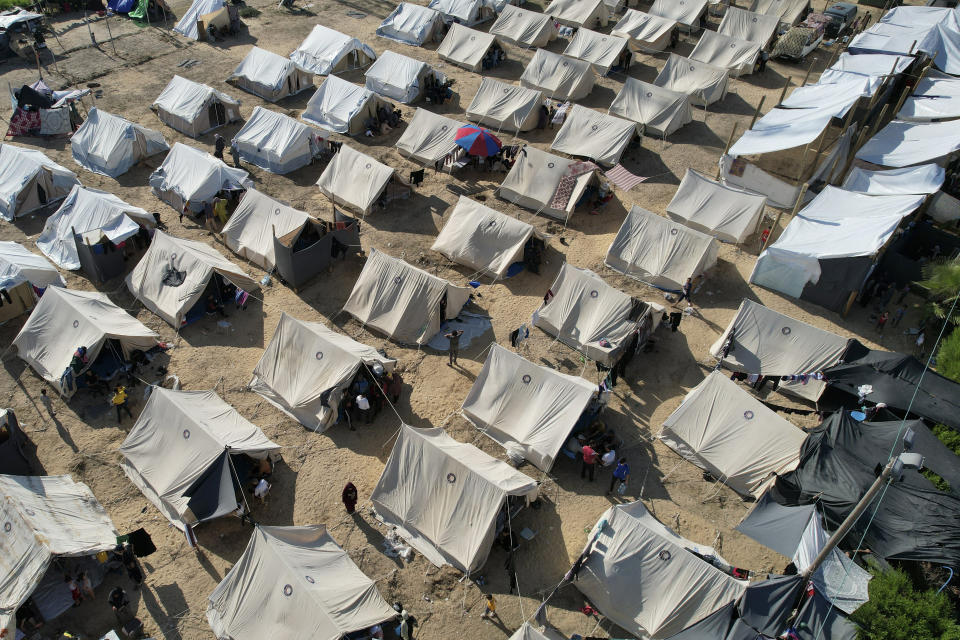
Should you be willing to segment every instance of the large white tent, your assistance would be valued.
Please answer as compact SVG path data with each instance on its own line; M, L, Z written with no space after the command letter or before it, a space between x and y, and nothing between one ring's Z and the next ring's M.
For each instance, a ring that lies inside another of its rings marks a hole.
M328 75L334 73L340 73L368 66L377 57L373 49L359 40L317 23L310 33L290 55L290 59L300 67L318 75Z
M910 96L905 100L901 109L896 115L899 120L918 121L922 122L940 119L951 119L960 117L960 79L954 78L925 78L916 83Z
M126 359L135 350L147 351L157 345L158 335L115 304L104 293L69 290L58 287L49 287L12 343L17 350L18 356L24 360L45 380L65 395L72 395L74 388L63 380L76 350L83 345L89 362L94 363L107 341L115 341Z
M844 190L879 195L914 194L934 194L941 188L945 180L946 173L944 168L936 164L928 164L904 168L884 170L871 170L856 166L851 169L844 181L842 186Z
M445 23L450 24L461 24L469 27L493 18L495 14L493 3L489 0L431 0L428 7L437 11L441 14Z
M567 637L548 627L544 628L542 631L528 622L524 622L519 629L510 636L509 640L566 640Z
M12 241L0 241L0 287L8 291L23 283L28 283L42 290L50 285L59 286L67 285L57 269L44 258L30 251L20 244Z
M868 88L870 81L869 77L856 74L847 74L836 77L836 82L811 84L795 88L778 106L795 110L797 114L802 114L803 110L829 110L833 117L842 118L855 106Z
M558 33L556 25L548 15L507 4L503 9L497 19L491 27L488 32L500 37L507 41L520 46L531 47L543 47L556 38Z
M437 50L437 55L442 59L472 71L477 72L481 70L483 59L496 40L496 35L475 30L458 23L453 23Z
M74 161L91 172L115 178L125 173L139 162L151 156L168 150L169 146L160 133L93 107L89 110L86 120L71 136L71 151Z
M590 62L596 72L601 75L606 75L612 66L618 63L618 59L628 45L628 38L610 35L583 28L579 28L562 54L567 56Z
M340 404L358 372L363 368L380 364L386 372L394 369L396 361L381 354L374 348L358 342L319 323L301 321L283 312L272 338L254 369L249 388L262 396L275 406L310 430L322 432L337 422Z
M787 316L751 300L744 299L727 328L710 349L711 354L722 361L726 368L751 374L781 376L805 376L817 373L838 363L847 347L849 340ZM812 377L801 380L780 382L779 390L813 401L817 400L825 388L825 383ZM724 347L729 339L731 345L724 357Z
M151 107L165 124L187 135L195 138L207 132L224 125L241 119L239 108L240 103L231 97L206 85L175 75L155 101Z
M205 295L215 274L246 292L258 289L257 282L228 260L214 248L203 242L178 238L157 230L146 253L125 280L128 289L146 307L177 329L190 320L188 316L197 304L203 305Z
M273 173L284 174L310 164L320 151L319 143L321 139L313 129L289 116L258 106L232 140L238 150L242 159Z
M552 150L575 156L585 156L603 165L610 166L617 164L627 147L637 134L637 124L632 121L605 114L578 105L572 104L568 113L550 148Z
M623 16L612 29L611 35L628 38L632 47L640 51L649 52L662 51L669 45L671 38L671 33L678 23L674 20L632 9L628 9Z
M700 20L707 10L707 0L655 0L649 10L650 14L666 18L695 30L700 28Z
M805 9L811 5L810 0L753 0L749 7L750 11L770 16L775 16L780 22L790 26L796 25Z
M193 211L201 211L203 202L210 202L221 190L242 190L251 185L248 173L241 169L227 166L224 162L205 152L178 142L172 148L159 168L151 174L149 182L154 194L180 212L187 203Z
M544 95L559 100L577 100L589 94L595 84L596 76L588 62L571 58L542 49L538 49L520 77L521 86L542 91Z
M721 372L715 370L687 394L681 404L665 421L659 439L690 462L707 471L741 495L759 498L775 475L792 471L799 462L801 446L806 437L805 432L785 420Z
M513 509L513 500L533 500L539 491L534 480L471 445L455 441L442 428L420 429L402 425L395 445L371 497L378 518L397 531L408 543L436 566L451 565L468 574L484 565L497 532L498 514L502 508Z
M617 115L642 125L643 132L654 136L663 137L671 134L683 126L691 122L693 118L693 111L689 96L685 93L675 91L628 77L609 109L610 113Z
M376 93L364 87L353 84L330 74L323 82L310 99L300 117L307 122L329 131L351 135L363 134L368 119L376 119L378 109L382 107L393 107Z
M331 536L324 525L271 527L257 525L244 552L210 596L206 616L215 636L220 640L256 640L281 634L284 640L339 640L396 616L396 612L381 596L374 581L367 577Z
M0 635L10 638L19 636L16 612L32 595L55 560L60 557L69 558L89 557L115 548L118 534L110 518L87 485L73 481L69 475L53 476L26 476L0 475L0 509L4 532L0 539L0 562L4 567L3 579L0 583Z
M504 276L513 263L522 259L526 242L536 233L533 226L518 219L511 217L461 195L431 248L455 262L483 272L488 272L499 278Z
M141 208L132 206L110 193L76 185L56 212L47 219L43 230L37 240L37 245L43 253L63 269L76 270L83 267L75 236L80 236L85 244L95 244L105 237L115 245L137 234L142 226L152 228L155 222L151 214Z
M423 165L431 165L441 160L457 148L455 141L456 133L464 124L453 119L418 107L414 115L396 144L397 148L401 154Z
M788 109L774 108L757 121L751 129L745 132L728 150L729 156L738 156L768 153L807 145L817 140L836 115L839 107L836 103L826 103L815 108ZM857 102L855 98L846 105L851 105ZM831 89L836 85L830 85Z
M605 264L623 274L664 289L679 290L686 279L701 275L716 264L719 243L712 237L634 205L626 217L606 256Z
M858 77L866 79L869 83L864 87L863 97L870 98L883 83L887 81L891 73L898 74L902 72L913 63L914 57L882 54L862 54L854 55L848 52L843 52L830 68L823 70L817 84L833 84L852 77Z
M388 50L381 55L365 73L365 80L367 88L385 97L404 103L412 102L419 98L424 89L426 76L436 73L431 66L424 62Z
M249 188L221 231L221 235L226 245L237 254L267 270L272 270L276 264L274 240L302 228L312 218L306 212L298 210L253 189Z
M877 165L898 168L939 160L960 149L960 120L953 120L942 122L918 123L895 120L888 124L863 145L856 153L857 158Z
M543 11L561 24L576 28L584 27L591 28L597 28L606 27L610 16L609 9L603 0L553 0Z
M521 206L552 217L567 221L574 210L576 204L588 186L596 181L596 171L590 171L571 173L570 169L581 164L546 152L527 144L519 153L513 166L498 190L498 196ZM558 189L565 180L573 181L573 185L566 195L566 199L556 197Z
M692 169L688 168L684 177L666 210L668 215L686 225L714 236L723 242L742 243L750 234L755 232L764 210L766 197L717 182Z
M447 281L375 249L371 249L363 269L343 309L362 323L379 331L402 343L415 344L425 344L438 332L443 321L455 318L470 298L471 291L470 287L458 287Z
M666 639L739 599L748 583L737 580L711 564L709 558L724 562L716 550L681 537L651 515L640 501L616 505L607 510L589 533L588 543L584 550L586 557L572 584L606 617L638 638L657 640Z
M557 455L569 437L574 427L596 392L596 386L582 377L563 374L547 367L537 365L495 343L462 406L463 415L484 433L505 447L508 451L517 453L543 471L549 472Z
M344 144L335 155L319 178L317 184L321 192L328 196L336 204L346 204L364 213L369 212L394 175L394 169Z
M694 103L700 106L709 105L722 99L726 96L728 84L728 71L724 68L693 60L671 53L667 61L655 79L654 84L674 91L687 94Z
M718 33L744 41L755 42L762 48L766 48L777 29L779 22L778 16L749 11L738 7L730 6L725 11L724 16L718 29Z
M689 55L690 59L706 63L717 67L726 68L731 76L736 77L753 72L755 62L762 46L758 43L744 40L738 38L717 33L706 29Z
M636 301L627 294L610 286L596 273L564 263L550 289L553 295L537 310L533 324L593 360L609 367L613 365L622 353L634 329L638 327L644 313L644 303Z
M413 46L420 46L429 40L443 27L443 16L434 9L412 3L402 2L387 16L376 30L377 35L394 41Z
M225 0L193 0L189 8L182 16L174 27L174 31L194 40L198 40L200 36L200 32L198 26L198 22L202 17L220 10L224 8L226 4Z
M271 103L314 87L312 73L302 68L293 61L280 55L255 46L248 53L226 81Z
M64 198L79 181L74 173L52 161L42 152L5 143L0 146L0 216L8 221L35 211Z
M484 76L476 94L466 110L466 115L468 119L493 128L498 131L502 130L518 132L532 129L536 126L539 114L538 109L544 97L541 91L514 85Z
M233 457L246 456L256 459L279 458L280 446L269 440L259 428L247 420L213 391L176 391L154 386L143 410L119 449L123 459L120 466L129 479L158 510L176 527L184 532L200 523L238 510L237 491L245 490L240 479L243 468Z

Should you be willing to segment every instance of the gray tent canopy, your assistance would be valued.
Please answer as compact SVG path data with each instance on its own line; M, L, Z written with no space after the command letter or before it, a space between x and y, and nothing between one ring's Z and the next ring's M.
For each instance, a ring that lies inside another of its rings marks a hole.
M530 130L536 126L538 117L538 108L542 102L542 92L537 90L510 84L488 77L484 77L476 94L466 110L466 115L468 119L493 128L499 131L503 130L517 132Z
M187 135L195 138L207 132L231 122L240 120L240 102L229 96L206 85L175 75L150 107L157 113L158 118L169 126Z

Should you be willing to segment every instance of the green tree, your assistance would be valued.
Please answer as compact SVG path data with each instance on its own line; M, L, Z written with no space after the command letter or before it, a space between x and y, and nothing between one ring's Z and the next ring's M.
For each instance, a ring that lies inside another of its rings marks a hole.
M936 368L938 373L957 382L960 382L960 329L955 329L944 339L941 342L936 355Z
M869 601L860 607L850 618L860 626L858 640L960 640L960 629L950 602L946 595L931 589L920 591L915 589L909 577L899 569L875 574L869 585Z
M925 279L917 283L931 292L929 306L932 313L941 320L946 319L952 307L960 294L960 260L948 260L928 264L924 270ZM954 324L960 324L960 303L948 319Z

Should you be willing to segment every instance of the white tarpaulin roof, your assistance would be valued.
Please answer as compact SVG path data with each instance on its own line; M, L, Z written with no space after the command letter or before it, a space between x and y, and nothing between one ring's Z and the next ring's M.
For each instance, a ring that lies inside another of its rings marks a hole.
M434 276L403 261L372 248L362 271L343 309L365 325L372 327L403 343L424 344L437 333L442 322L456 317L469 299L472 290L468 287L457 287L446 280ZM446 299L445 315L441 318L441 302Z
M130 292L148 308L175 328L179 328L194 305L201 301L210 279L216 273L239 288L249 292L259 288L257 282L213 248L203 242L178 238L157 230L154 234L150 246L135 268L127 276L125 281ZM183 276L170 284L166 282L171 270Z
M723 242L742 243L756 228L765 206L766 197L714 181L689 167L673 198L665 210L671 218L676 219L693 228L715 236Z
M450 27L437 51L438 56L442 59L452 62L475 72L481 69L482 61L488 50L495 41L496 36L469 28L462 24L454 23Z
M572 213L577 201L585 189L595 177L595 172L585 173L578 176L566 207L562 210L552 208L551 202L570 165L576 162L540 150L527 144L519 153L513 166L501 185L498 192L500 197L517 204L552 217L567 220Z
M427 63L387 50L370 67L365 74L367 88L383 96L405 103L411 102L418 97L423 89L422 85L423 79L432 69Z
M37 240L37 245L43 253L63 269L76 270L81 268L74 235L74 231L90 244L95 244L105 237L116 244L138 233L142 225L153 228L155 222L151 214L141 208L132 206L110 193L76 185L55 213L46 220L43 230Z
M537 482L472 445L455 441L442 428L420 429L402 425L396 442L371 498L378 517L390 526L395 526L403 538L436 566L449 564L467 573L483 565L493 542L498 511L507 504L507 496L525 496L533 500L538 491Z
M579 28L562 54L567 56L590 62L597 73L604 76L613 65L617 63L619 57L627 46L629 42L627 38L604 34L584 28Z
M695 28L699 27L699 18L707 9L707 0L655 0L648 13L670 19L682 24Z
M418 107L413 117L410 121L396 145L401 154L425 165L432 165L443 158L457 148L455 140L457 132L464 124L453 119Z
M494 14L493 3L486 0L431 0L428 6L442 14L445 23L458 23L471 26L492 18Z
M779 376L813 374L838 363L847 346L849 340L789 317L753 301L745 299L725 331L709 350L713 356L720 358L727 338L733 336L732 347L723 362L727 368L751 374ZM779 389L816 402L825 386L822 381L811 379L804 384L781 382Z
M42 579L51 563L56 557L82 557L113 549L116 545L118 533L106 512L86 484L74 482L69 475L53 476L24 476L0 475L0 519L4 524L4 532L0 540L0 631L11 639L20 633L15 630L17 609L29 598Z
M960 79L950 78L924 78L916 84L910 97L906 99L901 109L896 115L898 119L918 121L937 119L948 119L960 117Z
M3 143L0 147L0 216L10 222L16 217L45 206L36 195L37 187L41 185L46 193L47 202L63 198L79 181L74 173L49 159L45 154L40 151Z
M799 20L802 13L810 4L810 0L753 0L749 10L766 15L776 16L780 21L794 26Z
M736 38L740 40L754 42L764 47L769 43L779 24L779 17L775 15L768 15L746 10L732 6L728 6L718 29L720 34Z
M137 163L152 155L168 150L169 146L160 133L93 107L88 112L86 120L73 134L70 141L72 155L75 162L92 172L115 178L125 173Z
M529 224L504 214L461 195L431 248L455 262L480 271L486 271L502 278L511 265L522 258L525 244L534 233L534 228Z
M728 71L724 68L693 60L671 53L667 61L655 79L653 84L675 91L687 94L697 105L710 104L722 99L726 95L728 80Z
M264 86L274 91L279 91L287 81L289 77L297 71L298 65L293 61L273 52L254 46L235 69L229 79L238 78L244 78L250 82Z
M535 315L534 325L597 362L611 367L611 354L628 339L640 318L631 319L634 308L634 300L627 294L610 286L597 273L565 263L550 288L554 296L541 306ZM606 342L608 346L601 345L601 340Z
M617 164L629 144L637 133L637 126L635 122L598 112L573 103L570 108L567 115L550 148L552 150L575 156L585 156L605 165L609 166Z
M905 70L913 61L913 57L882 54L864 54L854 55L848 52L840 53L835 63L821 74L817 84L825 84L838 83L845 79L849 79L851 75L865 77L869 82L862 95L867 98L871 97L884 81L891 73L898 74Z
M362 133L365 119L376 116L377 107L381 104L387 104L374 92L364 87L345 81L334 75L329 75L309 100L300 118L310 123L332 132L351 134Z
M222 229L221 234L225 244L237 254L269 271L275 267L274 239L282 237L302 227L312 218L306 213L274 199L254 189L248 189L242 199Z
M252 640L280 635L286 640L337 640L392 618L397 614L380 595L375 583L360 570L347 553L337 544L323 525L271 527L257 525L243 554L208 598L207 618L216 637L222 640Z
M878 132L855 153L857 158L878 165L898 168L936 160L960 149L960 120L930 123L914 123L894 120Z
M734 76L752 73L756 58L760 51L761 47L760 43L742 40L734 37L721 34L705 29L690 55L690 59L725 68Z
M374 50L360 40L316 23L310 33L289 57L295 63L304 69L318 75L327 75L338 70L346 70L364 66L377 57Z
M288 173L309 164L315 155L319 153L318 136L313 129L289 116L257 106L232 141L239 151L243 159L273 173L281 174Z
M225 0L193 0L191 5L174 27L174 31L194 40L198 40L199 36L197 24L200 17L217 11L221 9L225 6Z
M484 76L476 94L465 112L468 119L491 127L497 130L524 131L535 128L538 117L538 108L542 101L542 92L536 90L510 84Z
M529 47L542 47L557 37L557 27L548 15L529 10L523 9L513 5L506 5L499 16L489 30L491 34L501 37L511 43Z
M630 44L641 50L647 50L662 51L670 41L670 35L676 24L675 20L643 12L633 9L627 9L625 13L613 28L611 34L617 36L629 38Z
M665 421L659 439L689 461L707 471L741 495L757 498L762 494L773 474L782 474L795 469L799 461L800 449L806 437L805 432L779 416L721 372L713 371L698 385L687 394L682 403Z
M541 90L545 96L552 97L558 100L577 100L589 94L593 87L596 77L588 62L571 58L542 49L538 49L520 77L520 86Z
M10 289L22 283L27 282L38 288L44 288L50 285L66 286L65 282L55 267L42 257L35 254L16 242L8 241L0 241L0 288Z
M809 144L818 138L834 117L836 109L830 105L823 108L795 109L772 109L755 123L753 128L745 132L728 150L729 155L735 156L759 154L788 149Z
M29 318L13 342L19 356L24 360L43 378L63 392L69 392L60 385L61 377L70 364L74 353L81 346L86 346L89 363L94 363L107 339L118 340L125 358L134 350L146 351L157 345L159 336L115 304L104 293L69 290L58 287L49 287L34 309Z
M306 427L315 431L323 431L335 423L342 395L348 388L363 365L372 366L379 362L388 372L395 367L395 360L383 356L375 349L334 331L323 324L302 321L283 313L270 342L253 371L250 388Z
M609 10L603 0L554 0L544 9L544 13L550 16L559 23L574 27L580 27L597 28L606 26L609 19Z
M559 451L569 437L573 428L593 397L597 386L580 377L568 375L535 364L495 343L490 349L482 370L476 379L462 406L463 413L475 426L510 451L519 451L526 460L548 473Z
M228 455L243 454L256 458L264 458L279 451L280 447L267 438L259 428L247 420L212 390L200 391L175 391L160 387L154 387L139 417L119 449L124 459L120 466L131 481L174 525L183 530L201 521L215 518L236 510L238 505L235 493L235 472L231 462L224 460ZM195 512L198 501L204 503L204 513ZM208 483L212 483L212 495L206 490ZM209 474L212 467L218 474Z
M817 109L822 110L831 109L833 117L843 117L859 100L865 92L869 92L870 77L854 74L844 74L836 78L836 82L811 84L795 88L790 94L779 106L791 109Z
M697 555L720 558L713 548L697 544L680 536L652 516L641 501L613 506L605 512L589 534L589 555L573 583L605 616L638 638L664 639L671 637L726 605L733 603L742 595L748 583L736 580Z
M228 105L239 107L239 102L228 95L203 84L175 75L155 101L152 106L163 110L173 115L192 123L200 117L214 99Z
M657 287L669 289L680 289L685 280L702 274L716 263L719 243L712 237L660 216L637 206L633 206L606 254L605 263L614 270Z
M226 188L232 189L245 188L251 185L248 173L241 169L230 167L210 154L178 142L172 148L161 165L150 177L150 184L155 195L168 190L179 195L182 200L198 204L204 201L211 202L213 197L220 191Z
M627 77L620 91L609 108L610 113L632 120L642 125L645 133L657 136L668 136L681 127L691 122L693 118L692 108L689 98L686 94L641 81L631 77Z
M334 201L352 206L364 213L368 213L389 182L394 172L392 168L377 161L371 157L359 152L344 144L334 156L316 183L322 192Z
M394 10L380 25L376 31L376 35L408 45L419 46L425 43L442 24L443 19L439 11L412 3L402 2Z
M844 181L843 189L875 195L919 194L932 194L937 192L943 185L945 178L945 169L937 164L926 164L917 166L897 169L874 171L854 166Z
M874 24L851 39L848 46L849 52L853 54L878 53L912 55L921 51L931 54L936 53L940 40L940 33L936 26L917 24L896 24L882 21Z

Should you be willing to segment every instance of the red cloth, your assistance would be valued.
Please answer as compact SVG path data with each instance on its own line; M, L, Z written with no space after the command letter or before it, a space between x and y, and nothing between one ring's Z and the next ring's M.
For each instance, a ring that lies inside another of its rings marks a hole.
M582 449L583 459L586 464L596 464L598 456L596 452L589 445L585 445Z
M588 161L577 161L571 163L568 167L555 192L549 204L552 209L562 210L566 208L572 195L575 186L579 177L584 174L599 170L597 165Z
M7 137L22 136L30 136L32 130L39 130L41 127L41 117L38 111L27 112L18 107L10 121L10 125L6 134Z

